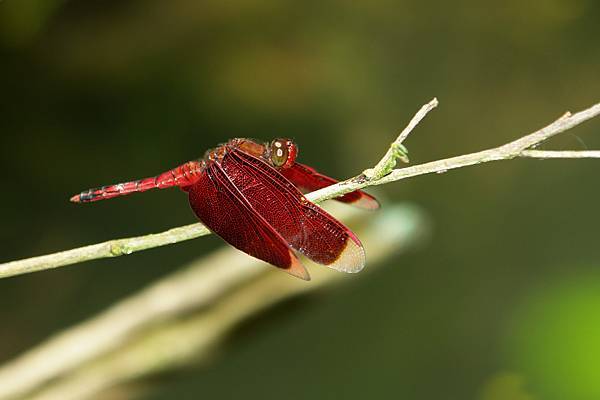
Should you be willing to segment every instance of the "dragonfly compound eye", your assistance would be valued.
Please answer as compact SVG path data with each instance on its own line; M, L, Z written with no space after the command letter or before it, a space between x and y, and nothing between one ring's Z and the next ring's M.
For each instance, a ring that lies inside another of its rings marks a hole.
M276 139L271 142L270 149L270 157L271 161L275 167L281 167L288 163L289 153L287 144L288 140L284 139Z

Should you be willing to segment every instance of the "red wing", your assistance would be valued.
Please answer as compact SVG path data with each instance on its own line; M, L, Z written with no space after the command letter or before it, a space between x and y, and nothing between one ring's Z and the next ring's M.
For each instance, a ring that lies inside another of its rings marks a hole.
M216 162L212 162L205 169L197 182L188 188L190 205L197 216L206 226L233 246L246 253L283 269L287 272L304 280L310 280L309 274L293 252L285 240L251 205L244 196L235 186L222 169Z
M329 186L339 181L320 173L311 167L296 162L291 167L278 170L296 186L302 190L313 191ZM340 197L336 198L336 200L369 210L374 210L379 208L379 202L372 196L363 191L358 190L346 194Z
M261 160L234 148L223 157L222 166L230 179L257 212L278 232L283 236L292 247L316 262L344 272L358 272L364 267L365 257L363 248L359 240L350 230L319 207L307 200L295 186L276 170Z

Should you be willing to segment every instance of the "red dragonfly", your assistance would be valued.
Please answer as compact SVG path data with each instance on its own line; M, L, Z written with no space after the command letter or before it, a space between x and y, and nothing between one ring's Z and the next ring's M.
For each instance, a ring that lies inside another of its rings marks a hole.
M237 249L280 268L301 279L309 280L310 276L293 250L303 254L311 260L337 270L352 273L359 272L365 265L365 254L361 242L349 229L321 208L305 198L301 191L313 191L338 182L310 167L296 162L298 148L292 140L283 138L276 139L269 143L260 143L247 139L237 138L208 151L202 159L191 161L154 177L90 189L72 197L71 202L84 203L107 199L132 193L177 186L188 193L190 205L197 217L211 230ZM380 205L375 198L362 191L356 191L340 196L337 200L371 210L377 209Z

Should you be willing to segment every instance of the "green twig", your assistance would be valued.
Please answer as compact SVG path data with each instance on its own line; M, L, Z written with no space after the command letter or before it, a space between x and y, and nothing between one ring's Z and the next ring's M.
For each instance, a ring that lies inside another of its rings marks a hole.
M375 167L366 170L362 173L368 181L377 180L391 172L396 165L398 159L399 160L407 164L409 161L408 154L408 150L403 144L404 141L412 131L429 112L435 108L436 108L439 103L437 98L433 98L430 102L422 106L421 108L410 121L394 142L392 142L388 150L384 156Z

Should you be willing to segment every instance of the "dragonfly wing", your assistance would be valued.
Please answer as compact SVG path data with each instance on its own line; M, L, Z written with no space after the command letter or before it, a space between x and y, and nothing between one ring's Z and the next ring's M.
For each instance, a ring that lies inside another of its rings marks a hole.
M345 226L315 204L307 200L301 192L287 179L276 170L263 161L235 148L223 157L222 166L231 180L258 213L294 248L316 262L344 272L359 272L364 267L365 255L362 245L357 237Z
M236 248L248 254L278 267L295 276L305 280L310 280L310 276L286 241L252 206L225 173L219 164L212 162L205 169L196 183L187 188L191 207L200 220L211 230Z
M296 162L290 167L279 170L283 175L298 187L303 190L309 191L314 191L337 183L338 181L328 176L322 174L310 167ZM380 207L379 202L372 196L361 190L357 190L338 197L336 200L356 206L364 209L375 210Z

